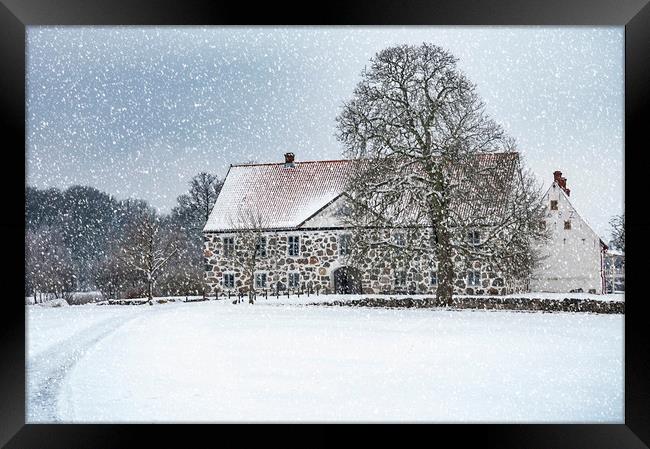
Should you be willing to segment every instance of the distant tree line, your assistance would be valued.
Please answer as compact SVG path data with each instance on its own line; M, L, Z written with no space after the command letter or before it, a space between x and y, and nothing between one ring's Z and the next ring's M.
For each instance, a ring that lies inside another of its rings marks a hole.
M25 293L38 301L45 298L69 298L72 292L99 291L107 298L151 297L155 295L197 295L203 293L203 243L202 230L223 184L217 176L202 171L189 181L189 190L178 197L177 204L169 214L160 214L144 200L131 199L119 200L110 195L88 186L73 186L63 190L52 188L41 189L27 186L26 193Z

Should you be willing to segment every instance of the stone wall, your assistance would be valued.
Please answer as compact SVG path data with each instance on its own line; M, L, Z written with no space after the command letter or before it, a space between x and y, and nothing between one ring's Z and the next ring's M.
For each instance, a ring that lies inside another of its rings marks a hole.
M288 285L288 272L298 272L302 291L308 288L327 294L334 292L334 272L339 268L348 266L347 256L339 255L339 235L348 232L337 230L316 230L312 231L289 231L265 232L266 242L266 257L260 257L255 266L255 272L267 273L267 289L285 291ZM380 250L374 250L369 252L360 269L362 293L373 294L404 293L415 294L434 294L437 286L431 283L432 262L416 257L409 261L407 267L396 264ZM209 295L230 290L246 292L251 284L251 270L246 267L247 253L237 246L237 235L233 233L206 233L204 252L206 264L205 278ZM501 295L524 290L524 286L510 282L491 269L489 265L480 262L466 263L456 256L456 277L453 290L456 294ZM288 256L288 236L300 236L300 252L298 256ZM224 256L223 237L235 237L235 255ZM467 286L467 270L480 272L480 286ZM223 283L224 273L234 273L234 289L225 288ZM396 285L396 277L400 271L406 272L406 285Z
M621 301L601 301L590 299L566 297L561 299L539 298L520 298L487 296L475 297L455 297L450 301L441 301L434 297L404 298L395 298L389 297L368 297L360 299L336 300L329 302L315 302L308 304L315 306L340 306L386 308L444 308L454 310L460 309L505 310L555 312L579 312L605 314L625 314L625 303Z

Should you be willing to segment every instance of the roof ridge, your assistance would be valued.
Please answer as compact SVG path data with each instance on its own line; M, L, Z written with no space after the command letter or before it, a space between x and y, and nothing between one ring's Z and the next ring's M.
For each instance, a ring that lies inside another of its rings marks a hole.
M300 161L296 161L293 163L297 165L300 164L322 163L341 162L353 162L355 159L331 159L329 160L314 160ZM280 165L284 165L286 162L267 162L263 163L253 163L235 164L231 164L231 167L254 166L261 166Z
M352 162L357 159L325 159L323 160L313 160L295 161L294 164L328 163L335 162ZM520 152L514 151L497 151L495 152L479 152L474 154L473 156L478 156L480 157L498 155L507 155L518 156ZM284 165L286 162L265 162L261 163L250 163L234 164L230 164L231 167L254 166Z

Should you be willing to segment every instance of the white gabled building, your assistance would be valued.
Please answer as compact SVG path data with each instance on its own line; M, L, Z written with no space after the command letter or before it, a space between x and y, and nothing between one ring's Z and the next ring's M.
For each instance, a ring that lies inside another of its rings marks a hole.
M581 217L570 202L570 191L566 185L566 180L560 171L555 171L553 183L545 194L545 200L547 205L546 218L544 224L551 232L551 240L542 246L542 252L544 259L531 280L530 291L553 292L564 292L581 291L602 294L605 288L604 265L604 257L607 246L598 235Z

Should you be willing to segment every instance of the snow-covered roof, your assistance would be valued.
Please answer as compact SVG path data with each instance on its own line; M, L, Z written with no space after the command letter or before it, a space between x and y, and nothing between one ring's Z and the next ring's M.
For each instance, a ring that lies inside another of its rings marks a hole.
M277 229L296 228L342 194L347 177L351 175L354 161L348 160L329 160L295 162L291 168L282 163L232 165L224 181L223 186L207 222L203 232L223 232L243 228L238 221L243 211L253 209L260 218L265 229Z
M346 180L355 173L355 160L296 161L290 167L283 163L272 163L232 165L225 179L220 194L204 228L204 232L226 232L249 228L241 217L251 212L258 218L263 229L290 229L299 228L307 220L312 217L344 193ZM504 180L511 180L518 160L518 153L492 153L475 155L476 168L484 171L486 175L474 180L475 185L471 191L478 201L463 201L452 206L460 216L475 213L489 216L504 207L505 197ZM462 167L450 175L461 183L465 176ZM483 201L483 197L489 197L490 201Z
M610 248L609 247L606 254L612 256L624 256L624 254L622 251Z
M508 202L508 193L513 186L517 174L516 169L519 162L519 154L515 152L500 152L498 153L480 153L473 156L474 165L472 171L481 175L472 177L465 198L456 198L452 201L451 208L460 217L467 219L471 217L484 217L487 221L499 219L506 211L506 206ZM463 166L449 174L456 182L467 182Z

